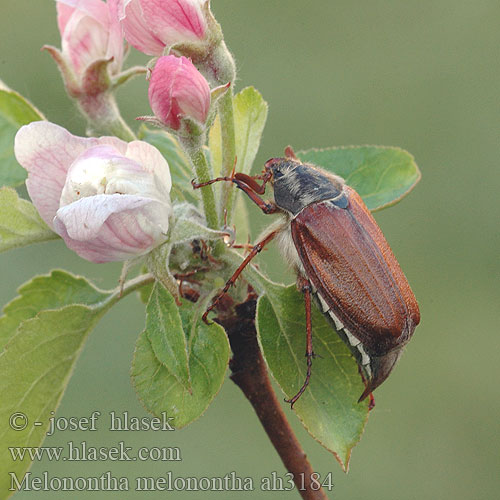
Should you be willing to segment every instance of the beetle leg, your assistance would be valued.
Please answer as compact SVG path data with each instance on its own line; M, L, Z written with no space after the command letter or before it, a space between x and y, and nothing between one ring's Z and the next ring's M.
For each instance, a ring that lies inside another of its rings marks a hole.
M299 282L301 285L301 289L304 294L305 304L306 328L306 352L307 366L306 377L303 384L297 394L290 399L285 399L286 402L291 404L291 408L304 392L309 384L312 368L312 360L315 355L313 351L312 340L312 330L311 307L311 295L312 287L307 279L300 277Z
M269 180L266 177L261 187L252 177L245 174L238 173L231 177L220 177L201 183L196 183L193 179L191 183L194 189L196 189L221 181L233 182L240 189L266 214L271 214L279 211L278 207L273 203L262 199L257 193L263 194L265 190L265 183Z
M274 231L269 233L265 238L253 246L251 250L247 256L226 283L224 287L220 293L214 298L210 306L207 308L202 317L203 321L208 324L207 316L210 311L216 307L218 303L224 295L228 292L229 288L233 285L241 273L244 269L257 254L262 250L265 245L275 237L278 231Z
M180 296L184 296L183 291L183 286L184 282L196 284L201 286L201 282L194 279L191 277L200 272L204 272L210 270L208 267L202 267L189 271L185 273L173 273L174 278L178 281L179 293Z
M247 243L241 244L235 244L231 245L231 248L242 249L244 249L246 253L251 251L253 247L250 242L248 237Z
M275 203L269 201L265 201L252 190L249 186L242 182L235 182L238 188L244 191L251 200L266 214L271 214L277 212L279 210Z
M372 392L370 392L369 395L369 401L368 410L371 411L375 406L375 400ZM368 381L366 379L360 366L358 364L358 371L361 376L363 382L365 386L365 389L368 385Z

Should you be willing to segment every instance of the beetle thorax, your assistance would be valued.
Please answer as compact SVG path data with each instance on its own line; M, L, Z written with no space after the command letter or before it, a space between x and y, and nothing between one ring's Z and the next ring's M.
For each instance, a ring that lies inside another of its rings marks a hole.
M288 212L295 216L310 204L327 200L335 200L335 204L340 208L346 208L348 201L343 191L344 183L343 179L323 171L310 165L287 159L271 164L268 168L272 171L275 203L279 208Z

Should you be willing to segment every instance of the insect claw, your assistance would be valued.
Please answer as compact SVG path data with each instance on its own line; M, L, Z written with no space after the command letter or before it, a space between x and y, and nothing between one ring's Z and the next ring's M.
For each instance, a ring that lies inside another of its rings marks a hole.
M236 167L237 163L237 156L235 156L235 158L232 171L231 174L231 179L235 178Z
M372 392L371 394L370 392L369 397L369 403L368 410L371 411L375 406L375 399Z
M285 402L290 404L290 408L293 409L295 403L298 399L300 396L298 393L297 395L290 399L284 398L284 400Z
M208 317L208 310L202 315L202 319L203 321L206 325L210 325L214 323L213 322L209 320L208 321L207 315Z

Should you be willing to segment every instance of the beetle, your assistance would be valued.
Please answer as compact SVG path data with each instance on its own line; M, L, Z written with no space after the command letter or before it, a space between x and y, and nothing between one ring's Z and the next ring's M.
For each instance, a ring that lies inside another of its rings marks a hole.
M311 302L312 297L355 357L366 387L358 401L363 400L374 391L390 374L420 320L419 307L407 280L379 227L358 193L340 177L311 164L300 162L291 147L287 147L283 158L272 158L266 162L262 174L255 176L235 172L229 177L221 177L192 186L198 188L220 181L231 181L248 196L265 214L280 213L282 217L252 249L204 314L203 320L233 284L245 267L270 240L276 239L281 252L295 270L299 289L304 293L306 313L306 347L307 371L305 380L297 394L287 401L293 405L307 388L311 375L312 360L314 356L312 345ZM274 201L265 201L260 197L270 183L274 192Z

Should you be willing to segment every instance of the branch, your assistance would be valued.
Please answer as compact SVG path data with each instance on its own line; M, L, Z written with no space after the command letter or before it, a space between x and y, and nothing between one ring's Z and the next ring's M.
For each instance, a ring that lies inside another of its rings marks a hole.
M233 354L230 364L232 374L230 378L240 388L252 405L260 421L288 471L293 474L294 482L303 500L329 500L323 490L311 489L311 476L314 472L306 456L292 430L285 416L271 385L265 364L258 345L255 324L255 317L256 299L251 299L236 306L236 315L228 318L219 318L218 320L226 330L229 338ZM304 484L304 490L300 489Z

